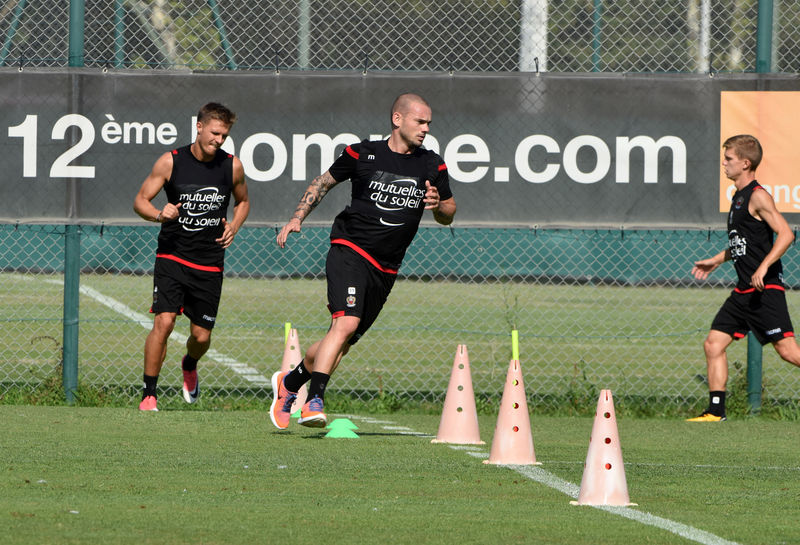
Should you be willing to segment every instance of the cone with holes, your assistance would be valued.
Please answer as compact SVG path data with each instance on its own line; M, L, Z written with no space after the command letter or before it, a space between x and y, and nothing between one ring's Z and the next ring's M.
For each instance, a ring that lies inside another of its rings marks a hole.
M612 395L611 390L601 390L587 454L578 500L570 502L574 505L603 505L618 506L637 505L630 503Z
M470 370L468 353L466 345L458 345L455 356L437 437L431 443L474 444L485 444L480 438L478 421Z
M281 368L281 372L288 372L294 369L303 359L302 351L299 342L297 329L287 327L285 348ZM292 414L300 410L307 399L307 385L304 384L297 394L297 398L292 406Z
M489 459L483 462L487 464L540 465L536 460L527 403L520 362L513 358L510 362L501 402Z

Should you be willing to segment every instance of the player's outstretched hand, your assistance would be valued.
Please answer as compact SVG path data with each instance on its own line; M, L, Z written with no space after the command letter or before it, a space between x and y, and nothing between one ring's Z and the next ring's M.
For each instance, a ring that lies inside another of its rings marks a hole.
M716 269L720 265L713 258L697 261L695 262L693 267L690 273L698 280L705 280L712 271Z
M280 248L284 248L288 237L289 233L301 231L301 224L300 220L296 218L292 218L280 231L277 236L277 243Z
M439 206L440 199L437 187L431 185L430 181L426 180L426 191L424 199L425 207L426 210L436 210Z

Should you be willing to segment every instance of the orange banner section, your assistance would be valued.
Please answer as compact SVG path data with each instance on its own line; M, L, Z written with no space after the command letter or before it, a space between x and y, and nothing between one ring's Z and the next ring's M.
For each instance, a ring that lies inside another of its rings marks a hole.
M721 93L720 163L722 159L721 145L728 137L739 134L752 134L761 142L764 153L761 163L756 172L756 178L772 195L779 211L786 213L800 213L800 175L792 160L797 154L796 134L798 130L797 121L800 117L800 92L789 91L734 92L725 91ZM725 177L724 172L720 167L719 211L726 212L730 209L731 197L735 190L732 182Z

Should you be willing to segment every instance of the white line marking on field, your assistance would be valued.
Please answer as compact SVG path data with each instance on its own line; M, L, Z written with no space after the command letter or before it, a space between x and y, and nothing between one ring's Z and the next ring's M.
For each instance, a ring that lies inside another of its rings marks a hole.
M650 525L704 545L742 545L737 542L727 540L708 532L674 521L628 507L618 506L587 506L581 507L590 507L605 511L646 525ZM504 467L512 470L532 480L561 492L572 498L577 499L580 491L580 487L557 476L537 466L499 464L499 467ZM451 449L463 452L475 458L489 458L489 453L484 450L465 445L455 445L448 445ZM353 418L371 422L371 418L365 417L353 416ZM391 426L384 426L384 430L393 427ZM402 427L393 426L397 429Z
M467 454L473 457L481 459L488 459L489 457L489 453L484 452L468 451Z
M589 506L645 524L665 530L690 540L707 545L740 545L736 542L729 541L708 532L677 522L624 506ZM579 486L564 480L539 467L534 466L504 465L506 467L513 470L530 479L560 491L577 500L580 490Z
M772 466L760 466L724 465L702 464L669 464L641 462L625 462L625 467L663 467L678 468L701 469L726 470L726 469L743 470L754 470L777 471L783 472L788 471L800 471L800 467ZM574 465L583 465L584 461L549 460L547 464Z
M153 321L147 315L137 312L120 302L103 294L96 290L81 283L80 288L81 293L89 297L147 329L152 329ZM248 366L213 349L209 349L204 356L227 367L249 382L260 385L271 385L271 380L263 375L257 370ZM169 338L181 344L186 344L187 336L173 331ZM46 280L50 283L63 284L63 282L52 280Z

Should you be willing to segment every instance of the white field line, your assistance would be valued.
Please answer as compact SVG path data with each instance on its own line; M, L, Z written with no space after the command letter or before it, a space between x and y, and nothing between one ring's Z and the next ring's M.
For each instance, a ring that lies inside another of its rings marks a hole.
M727 540L708 532L690 526L629 507L619 506L587 506L580 507L591 507L632 520L636 522L658 528L703 545L742 545L737 542ZM559 491L572 498L577 499L580 491L580 486L564 480L538 466L516 465L499 465L517 472L527 478ZM484 448L467 445L447 445L454 450L464 452L468 455L477 458L488 458L489 454ZM397 426L395 422L375 420L369 417L361 417L353 415L347 416L367 422L382 425L383 429L390 431L409 428Z
M81 283L79 290L81 294L85 295L102 304L121 315L140 325L149 331L153 324L152 319L146 315L135 311L129 307L114 299L103 294L96 290ZM257 370L248 366L213 349L209 349L204 356L229 368L235 373L251 383L259 385L271 385L271 381ZM169 338L181 344L186 344L187 336L173 331ZM55 280L46 280L50 283L63 284Z
M755 467L751 465L744 466L738 465L724 465L702 464L670 464L639 462L626 462L625 467L659 467L682 468L692 469L737 470L751 470L755 469L759 470L787 472L788 471L800 471L800 467L774 466L759 466ZM549 460L548 464L571 465L583 465L584 461Z

